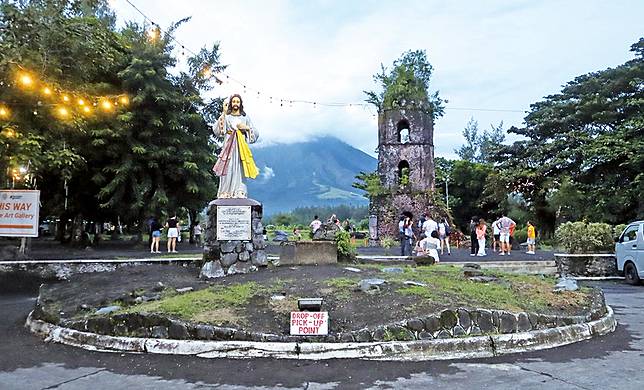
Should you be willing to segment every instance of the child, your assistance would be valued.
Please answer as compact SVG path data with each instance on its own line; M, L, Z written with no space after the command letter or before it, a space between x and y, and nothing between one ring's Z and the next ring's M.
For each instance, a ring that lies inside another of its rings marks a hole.
M535 254L536 234L535 228L531 223L529 220L527 223L528 226L527 231L527 237L528 251L525 253L534 255Z

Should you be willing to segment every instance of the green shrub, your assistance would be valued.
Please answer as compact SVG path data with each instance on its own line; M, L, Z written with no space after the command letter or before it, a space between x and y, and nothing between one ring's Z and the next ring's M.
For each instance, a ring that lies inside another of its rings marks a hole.
M514 234L514 242L516 242L518 246L519 245L526 242L527 240L527 225L526 227L519 229L515 229Z
M628 225L626 224L617 224L613 229L613 237L619 237Z
M355 259L357 254L355 246L351 242L350 233L343 230L339 230L336 234L335 238L337 246L339 260L348 260L350 261Z
M555 237L558 243L569 253L594 253L612 251L614 243L613 236L613 229L609 224L601 223L573 222L567 222L560 225L555 232Z
M385 252L388 256L390 253L390 249L395 246L398 245L398 241L391 237L388 236L384 237L380 240L380 244L385 250Z

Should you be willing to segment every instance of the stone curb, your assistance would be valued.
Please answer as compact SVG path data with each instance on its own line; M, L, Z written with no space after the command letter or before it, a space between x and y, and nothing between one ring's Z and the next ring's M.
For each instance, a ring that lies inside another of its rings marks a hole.
M178 340L107 336L65 328L32 318L33 312L29 314L25 325L31 332L45 337L45 341L50 341L97 351L190 355L205 358L249 358L262 357L288 359L319 360L341 358L376 360L404 360L408 361L441 360L468 358L482 358L521 352L533 351L561 346L603 335L613 332L617 325L612 308L606 305L607 315L597 320L584 323L527 332L462 338L409 341L330 343L320 343L229 341Z

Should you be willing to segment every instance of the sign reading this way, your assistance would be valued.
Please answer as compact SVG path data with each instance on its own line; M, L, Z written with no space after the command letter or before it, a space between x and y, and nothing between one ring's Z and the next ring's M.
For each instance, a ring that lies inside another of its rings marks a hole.
M15 237L38 237L39 215L39 199L40 191L34 190L0 190L0 236Z
M217 240L251 240L251 206L217 206Z
M328 312L291 312L290 329L290 335L328 335Z

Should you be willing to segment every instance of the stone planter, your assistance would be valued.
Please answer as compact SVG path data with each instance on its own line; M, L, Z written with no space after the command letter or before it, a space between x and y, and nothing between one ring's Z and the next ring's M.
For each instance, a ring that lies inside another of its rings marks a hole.
M616 256L613 254L555 254L555 261L558 273L562 275L593 277L614 276L618 276L616 261Z

